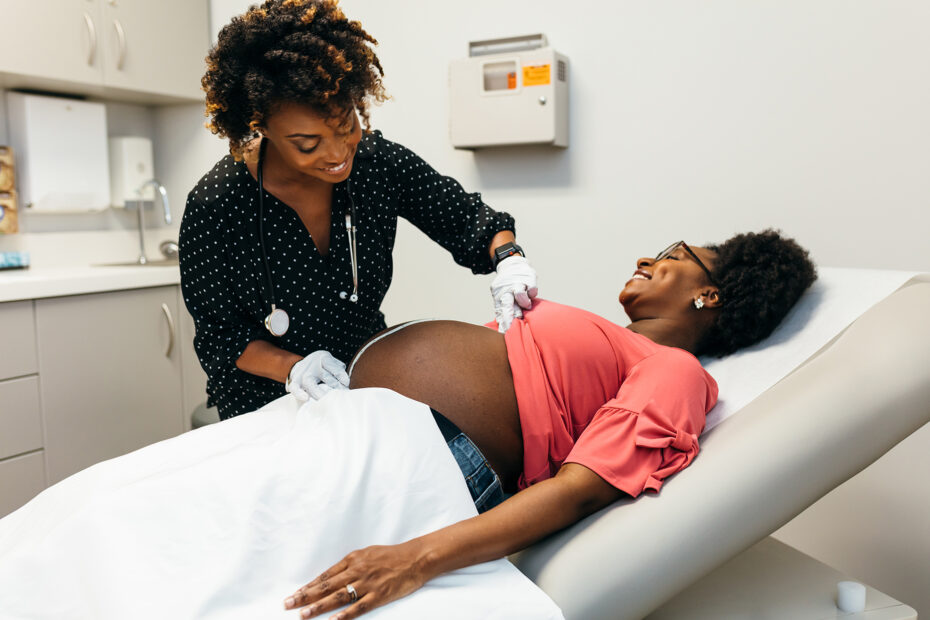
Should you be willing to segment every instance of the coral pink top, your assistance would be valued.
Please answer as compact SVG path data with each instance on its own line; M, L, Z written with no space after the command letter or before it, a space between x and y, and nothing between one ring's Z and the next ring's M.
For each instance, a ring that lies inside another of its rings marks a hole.
M664 479L686 467L698 453L698 437L704 427L706 414L717 401L717 384L692 354L677 348L660 345L643 336L586 311L539 299L523 317L514 321L505 338L517 398L524 443L524 471L519 480L520 489L554 476L563 463L572 462L588 467L613 486L634 497L646 490L658 491Z

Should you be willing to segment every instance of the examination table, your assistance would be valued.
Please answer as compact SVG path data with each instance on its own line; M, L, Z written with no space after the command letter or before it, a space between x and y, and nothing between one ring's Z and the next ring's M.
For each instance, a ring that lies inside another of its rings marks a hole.
M462 477L426 406L384 389L340 391L300 407L289 395L269 404L259 413L204 427L89 468L51 487L0 522L0 618L217 618L296 618L282 609L280 599L353 548L402 541L476 514ZM564 618L581 620L642 618L690 584L765 537L930 419L930 277L896 272L821 269L821 276L779 328L763 343L706 365L722 389L693 465L668 479L659 493L620 502L511 558L523 574L503 559L440 576L415 593L371 613L374 618ZM139 592L157 593L140 601Z
M668 480L659 494L621 501L510 559L557 603L567 619L641 619L696 580L772 533L836 486L856 474L930 420L930 276L861 270L821 270L821 280L838 280L838 314L852 303L874 304L849 325L849 317L836 318L835 331L785 377L702 436L700 454L688 468ZM794 315L795 322L803 323L821 300L816 283ZM857 282L859 273L877 283L890 277L891 290L860 291ZM712 362L707 369L716 377ZM777 330L770 339L780 338Z

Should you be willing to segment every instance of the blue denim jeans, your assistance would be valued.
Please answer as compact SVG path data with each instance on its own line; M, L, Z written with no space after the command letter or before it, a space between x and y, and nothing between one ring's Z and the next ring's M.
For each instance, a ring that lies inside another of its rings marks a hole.
M434 417L463 475L472 498L479 513L489 510L506 499L499 477L493 470L477 446L455 425L435 410L431 409Z

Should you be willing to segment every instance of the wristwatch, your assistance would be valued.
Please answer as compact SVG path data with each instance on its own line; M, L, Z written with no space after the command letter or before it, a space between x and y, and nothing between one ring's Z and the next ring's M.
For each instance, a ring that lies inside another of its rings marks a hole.
M525 253L520 246L512 242L508 242L492 250L493 251L494 256L493 263L495 270L500 262L506 258L518 254L525 257Z

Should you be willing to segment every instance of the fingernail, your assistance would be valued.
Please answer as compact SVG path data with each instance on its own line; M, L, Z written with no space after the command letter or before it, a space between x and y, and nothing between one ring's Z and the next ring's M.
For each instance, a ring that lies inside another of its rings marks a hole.
M289 597L284 601L285 609L288 609L293 608L296 602L294 597Z
M302 617L305 618L309 618L316 611L316 607L311 607L304 609L301 613Z

